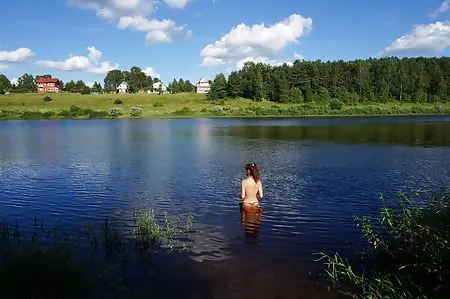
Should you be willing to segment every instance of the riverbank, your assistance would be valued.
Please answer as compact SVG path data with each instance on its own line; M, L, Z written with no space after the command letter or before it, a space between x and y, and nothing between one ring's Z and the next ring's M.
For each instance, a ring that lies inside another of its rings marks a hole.
M213 101L208 101L205 95L189 93L181 93L179 94L155 95L128 94L124 95L115 94L95 95L67 94L12 94L0 96L0 120L27 119L85 119L108 118L134 118L199 117L268 117L275 116L280 117L287 116L310 117L355 116L394 116L423 115L450 115L450 103L404 103L396 102L347 105L339 101L330 101L296 104L284 104L267 101L257 102L242 98Z

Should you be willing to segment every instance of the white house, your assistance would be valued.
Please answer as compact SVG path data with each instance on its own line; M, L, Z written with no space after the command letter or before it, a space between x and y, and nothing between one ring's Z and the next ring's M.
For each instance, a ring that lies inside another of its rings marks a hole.
M153 93L154 93L158 94L161 88L161 93L163 94L167 93L167 86L162 82L161 81L153 83Z
M196 93L205 94L203 93L208 93L210 89L210 86L209 81L202 77L197 83L196 86Z
M117 88L117 90L116 88L117 93L122 94L127 94L129 91L129 86L127 82L122 82Z

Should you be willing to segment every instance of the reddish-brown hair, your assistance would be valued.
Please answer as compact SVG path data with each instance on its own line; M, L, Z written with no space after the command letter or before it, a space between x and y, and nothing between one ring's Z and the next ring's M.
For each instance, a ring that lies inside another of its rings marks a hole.
M249 171L250 176L252 176L256 183L257 182L260 180L259 171L257 165L254 163L248 163L250 164L246 164L245 167L246 170Z

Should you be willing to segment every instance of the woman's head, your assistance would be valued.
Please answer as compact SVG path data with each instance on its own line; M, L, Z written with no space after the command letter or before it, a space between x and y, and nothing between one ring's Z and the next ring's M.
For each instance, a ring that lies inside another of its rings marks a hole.
M256 183L257 182L260 180L259 171L257 165L254 163L250 163L245 165L245 168L249 176L252 176Z

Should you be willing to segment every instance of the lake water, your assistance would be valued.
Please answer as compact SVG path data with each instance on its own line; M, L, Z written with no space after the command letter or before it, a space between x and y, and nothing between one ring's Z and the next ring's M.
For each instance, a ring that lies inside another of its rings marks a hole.
M391 198L399 191L424 190L450 185L450 117L398 117L394 118L301 118L217 119L172 119L28 121L0 121L0 217L16 217L30 222L34 216L50 223L56 219L76 223L108 217L125 221L131 219L134 210L149 210L181 216L194 215L196 249L187 257L178 256L160 260L158 276L152 279L152 294L162 298L180 295L187 298L335 298L333 294L321 291L310 277L319 266L312 261L314 252L349 252L352 248L351 242L359 240L360 233L353 223L353 216L375 215L378 211L380 192ZM244 163L254 162L259 166L265 195L261 202L263 207L262 219L248 232L242 223L239 207L239 185L245 174Z

